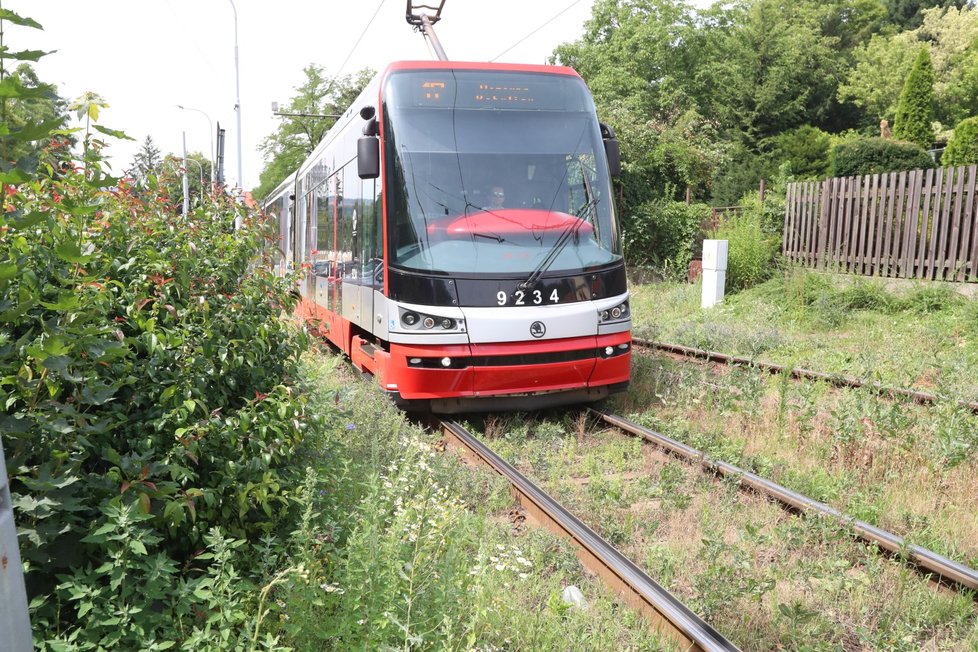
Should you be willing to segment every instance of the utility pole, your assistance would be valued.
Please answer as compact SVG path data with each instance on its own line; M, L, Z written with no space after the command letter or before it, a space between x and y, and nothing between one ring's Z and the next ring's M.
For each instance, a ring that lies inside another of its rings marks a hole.
M189 212L189 180L186 163L187 158L186 143L186 136L185 132L182 132L182 142L183 170L182 186L183 194L183 215L186 216Z
M217 177L218 184L220 184L222 193L225 182L224 167L224 159L226 130L220 127L220 123L218 121L217 126L216 155Z
M233 0L228 0L231 4L234 14L234 52L236 83L236 94L235 109L237 117L237 163L238 185L243 193L242 154L242 141L240 87L239 52L238 47L238 28L236 7ZM240 229L242 224L241 216L235 217L235 229Z

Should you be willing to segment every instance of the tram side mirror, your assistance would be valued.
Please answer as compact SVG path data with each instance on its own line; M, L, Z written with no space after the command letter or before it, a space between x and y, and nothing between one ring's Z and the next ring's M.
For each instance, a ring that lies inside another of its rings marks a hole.
M372 136L364 136L358 139L358 147L357 151L358 161L358 174L361 179L375 179L379 177L380 168L379 155L379 138Z
M619 143L612 128L608 125L604 123L600 123L600 128L609 168L609 172L611 176L616 178L621 175L621 163Z
M377 119L374 115L373 107L364 107L359 114L368 121L363 129L363 136L358 139L357 157L358 161L358 176L362 179L375 179L379 177L380 169L380 151L378 134L379 132Z

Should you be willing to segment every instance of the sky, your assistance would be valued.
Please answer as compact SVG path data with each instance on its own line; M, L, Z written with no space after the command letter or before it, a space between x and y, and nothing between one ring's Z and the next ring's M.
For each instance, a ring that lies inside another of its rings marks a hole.
M3 7L41 23L43 31L8 25L3 42L13 50L36 49L53 52L34 65L41 80L56 85L61 96L71 100L88 91L98 93L109 105L98 118L102 126L123 131L136 141L112 141L107 152L116 175L127 168L148 134L162 153L181 154L184 133L188 152L200 152L210 158L217 124L226 129L225 178L229 184L249 190L257 186L263 162L258 145L284 118L272 115L272 102L287 103L304 79L303 68L313 63L324 67L326 75L347 75L369 66L377 71L393 60L432 60L427 43L405 20L406 2L401 0L145 0L6 0ZM579 39L594 0L447 0L435 33L452 60L544 63L556 45ZM235 30L240 84L242 175L238 174L236 98Z

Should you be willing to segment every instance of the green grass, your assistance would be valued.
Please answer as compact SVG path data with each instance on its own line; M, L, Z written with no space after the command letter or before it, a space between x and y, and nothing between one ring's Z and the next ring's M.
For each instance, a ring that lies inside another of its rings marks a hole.
M338 358L310 355L304 365L304 384L323 410L337 414L324 437L321 486L314 503L308 504L302 532L293 534L295 563L303 572L274 587L269 600L273 630L297 650L399 649L404 650L565 650L570 640L576 648L594 650L667 650L645 621L617 602L606 588L582 569L569 544L544 531L512 524L507 516L513 505L506 482L492 472L463 465L454 454L436 453L437 438L406 419L373 385L353 379ZM538 434L543 450L566 437L562 426L544 426L531 433L514 425L506 431L513 442L525 442ZM578 585L589 604L587 612L572 608L559 597L567 585ZM527 464L550 458L527 449Z
M488 443L575 513L744 650L798 649L815 650L857 649L916 650L928 644L937 649L968 649L978 643L978 622L971 597L933 591L922 577L857 540L833 519L793 516L761 497L738 491L734 480L717 480L676 460L655 453L636 440L590 426L583 434L565 426L574 419L550 414L495 417L484 431ZM837 470L805 474L790 468L790 450L783 459L767 463L786 480L831 503L843 502L864 518L877 516L881 492L859 488L857 476ZM677 403L669 416L659 409L635 416L638 420L659 421L655 426L722 457L743 457L744 442L737 442L720 428L705 432L679 415ZM726 419L742 425L743 409L756 399L747 397L726 408Z
M946 284L922 284L899 294L886 290L880 282L790 270L778 278L727 297L724 303L712 309L701 309L698 285L663 283L631 287L634 330L636 336L694 346L833 373L849 374L892 385L917 388L972 400L978 400L978 336L978 300L968 300L952 292Z

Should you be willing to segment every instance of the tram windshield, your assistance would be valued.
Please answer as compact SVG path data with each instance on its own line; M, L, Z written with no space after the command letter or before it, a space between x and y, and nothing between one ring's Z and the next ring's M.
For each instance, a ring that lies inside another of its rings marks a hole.
M384 100L386 179L390 264L404 270L471 275L539 276L543 273L602 268L622 261L607 164L593 103L582 79L565 75L506 71L438 70L393 72L387 83Z

